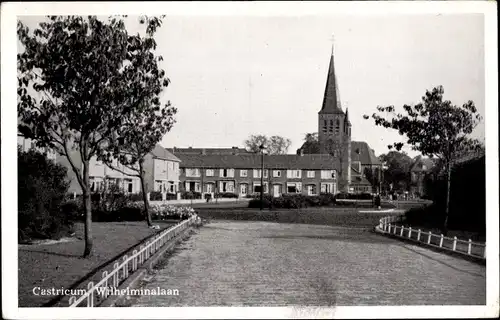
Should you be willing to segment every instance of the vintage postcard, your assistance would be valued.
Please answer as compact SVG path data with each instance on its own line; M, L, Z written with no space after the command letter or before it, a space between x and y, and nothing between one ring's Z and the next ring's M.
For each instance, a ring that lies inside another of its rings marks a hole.
M498 84L496 3L487 1L405 2L121 2L2 3L2 314L8 319L107 318L360 318L499 317L498 262Z

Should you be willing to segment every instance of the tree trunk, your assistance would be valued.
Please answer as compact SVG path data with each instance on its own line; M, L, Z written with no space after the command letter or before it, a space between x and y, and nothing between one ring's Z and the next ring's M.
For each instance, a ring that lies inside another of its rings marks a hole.
M139 168L140 172L139 176L141 184L141 189L143 197L144 206L144 210L148 227L152 227L152 223L151 216L149 210L149 205L148 201L147 192L145 185L144 173L143 168L143 163L141 160L139 163Z
M442 230L444 235L447 235L448 229L449 210L450 208L450 196L451 176L451 165L449 162L446 167L447 175L447 183L446 200L445 217L443 225L443 230Z
M91 229L92 219L91 200L91 196L89 188L89 160L83 160L83 186L82 190L83 194L83 204L85 215L85 247L83 257L87 257L91 256L92 252L93 242Z

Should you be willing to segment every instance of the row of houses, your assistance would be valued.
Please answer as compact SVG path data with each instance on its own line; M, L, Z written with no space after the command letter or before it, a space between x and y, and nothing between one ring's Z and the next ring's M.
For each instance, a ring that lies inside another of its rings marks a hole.
M146 157L144 165L146 173L146 191L176 194L180 192L191 191L213 196L217 193L232 193L239 197L245 197L251 194L260 192L262 186L265 193L279 196L285 193L316 195L320 193L338 193L337 171L334 169L337 159L329 155L264 155L264 170L262 171L262 156L234 148L213 150L195 149L191 148L187 151L167 149L158 144L151 153ZM117 186L126 193L139 193L141 189L139 178L133 175L133 171L116 162L110 167L95 159L91 159L89 171L91 188L91 192L98 192L112 185ZM69 192L79 194L81 190L74 173L71 169L66 157L51 153L50 158L68 168L68 176L71 181ZM34 144L29 140L19 135L18 143L24 151L34 148ZM76 166L82 166L76 150L72 155Z

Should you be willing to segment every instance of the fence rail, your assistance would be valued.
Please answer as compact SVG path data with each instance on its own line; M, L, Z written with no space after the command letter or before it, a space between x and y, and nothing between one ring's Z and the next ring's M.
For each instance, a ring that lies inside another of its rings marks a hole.
M441 248L474 257L486 259L486 243L473 242L471 239L466 240L458 239L456 236L452 238L444 236L443 234L434 234L430 231L426 232L419 229L413 229L410 227L405 227L402 225L398 225L398 223L402 224L404 222L404 218L403 214L398 216L390 216L380 219L378 229L389 234L403 238L412 240Z
M81 306L92 307L102 300L106 299L112 292L112 290L117 290L119 285L128 278L129 272L134 272L141 266L168 241L173 238L186 229L198 219L197 215L193 215L188 219L156 235L152 240L148 240L145 244L140 246L139 250L133 250L131 256L123 255L121 263L117 262L113 265L113 269L109 272L105 270L102 274L102 278L96 285L92 281L88 283L86 292L81 297L71 296L69 300L69 307L77 307Z

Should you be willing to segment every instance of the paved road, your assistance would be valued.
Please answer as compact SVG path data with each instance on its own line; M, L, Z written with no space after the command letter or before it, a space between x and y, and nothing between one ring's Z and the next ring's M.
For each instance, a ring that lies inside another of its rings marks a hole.
M366 229L298 224L282 224L267 222L213 221L202 228L181 246L142 288L152 288L179 289L179 296L142 296L131 300L133 306L282 306L383 305L423 305L485 304L486 286L485 267L471 262L374 234Z

